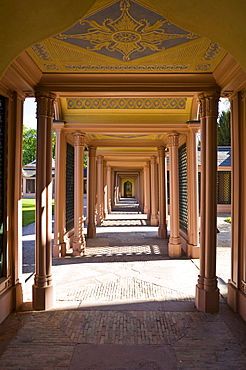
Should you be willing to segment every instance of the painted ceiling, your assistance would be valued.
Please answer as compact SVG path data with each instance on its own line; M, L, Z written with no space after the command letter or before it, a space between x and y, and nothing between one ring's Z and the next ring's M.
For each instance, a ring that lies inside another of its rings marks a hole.
M97 6L75 25L61 33L34 45L27 51L34 60L42 71L48 73L54 73L109 72L136 72L159 73L182 72L197 73L212 72L227 53L216 43L184 30L171 23L152 8L148 6L147 0L141 2L137 1L123 0L111 2L103 0L101 6Z

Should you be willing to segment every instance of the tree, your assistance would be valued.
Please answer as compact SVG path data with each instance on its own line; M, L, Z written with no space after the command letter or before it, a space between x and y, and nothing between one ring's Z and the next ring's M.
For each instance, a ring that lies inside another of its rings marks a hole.
M37 135L37 131L36 129L28 128L24 125L23 132L23 143L22 158L22 162L23 166L31 162L36 159L36 147ZM52 132L52 156L54 159L55 155L55 147L56 137L55 132Z
M230 110L226 110L228 111L222 111L220 115L219 114L218 125L218 146L229 146L231 145L230 128Z
M22 158L22 162L23 166L31 162L36 159L36 142L37 134L36 129L28 128L24 126L23 131L23 145Z

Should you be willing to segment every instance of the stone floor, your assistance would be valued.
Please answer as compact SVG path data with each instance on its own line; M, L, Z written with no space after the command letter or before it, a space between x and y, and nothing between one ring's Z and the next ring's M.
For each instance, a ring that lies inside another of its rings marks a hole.
M190 260L184 257L180 259L169 259L167 252L167 240L157 239L157 227L146 226L146 221L141 214L126 214L112 215L101 227L97 228L97 238L88 240L85 257L53 259L52 273L56 284L56 303L54 309L44 312L35 312L31 310L31 287L33 283L32 266L33 253L31 244L26 245L24 254L25 285L25 303L22 311L13 313L0 326L0 369L45 369L130 370L193 369L246 369L246 324L238 315L233 313L226 304L227 289L226 284L230 272L230 225L224 222L225 215L218 216L218 228L217 269L221 292L220 301L220 311L215 314L205 314L197 311L194 304L194 290L199 270L199 260Z

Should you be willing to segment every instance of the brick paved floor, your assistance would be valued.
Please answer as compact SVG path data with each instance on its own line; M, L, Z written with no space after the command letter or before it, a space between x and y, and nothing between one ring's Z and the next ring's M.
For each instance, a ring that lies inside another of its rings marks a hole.
M0 326L0 369L7 369L35 370L68 368L72 370L82 369L91 370L109 370L218 369L246 369L246 323L236 314L232 313L221 296L220 313L214 314L205 314L197 311L194 306L194 290L198 273L198 262L184 258L176 260L170 259L167 254L167 243L155 237L158 229L132 220L125 220L124 227L119 219L116 227L112 227L115 221L111 220L104 227L98 228L97 238L88 241L85 257L54 259L53 266L53 276L56 283L56 308L46 312L32 312L30 308L32 277L26 282L25 297L27 302L23 310L12 314Z

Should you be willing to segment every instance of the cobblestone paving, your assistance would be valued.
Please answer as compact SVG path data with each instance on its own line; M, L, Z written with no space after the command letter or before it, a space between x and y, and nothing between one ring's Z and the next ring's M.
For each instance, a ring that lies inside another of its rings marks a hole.
M80 344L93 344L108 345L112 344L137 346L142 345L166 345L175 350L177 369L206 369L219 370L246 369L246 358L239 344L224 322L220 314L211 314L184 312L129 311L131 312L62 310L38 313L26 314L23 326L9 344L1 358L1 369L39 369L51 369L68 368L76 346ZM84 368L82 363L80 369L92 370L91 366ZM157 369L168 369L165 364ZM156 370L154 364L147 370ZM118 366L117 370L122 369L127 370L128 368ZM16 317L24 317L19 312ZM95 369L100 370L100 366Z
M101 284L97 284L72 291L66 292L63 294L59 292L59 300L69 300L85 302L91 301L98 302L105 302L122 301L127 302L128 300L141 301L158 300L162 301L167 300L169 301L174 300L184 301L193 300L193 297L187 297L187 294L171 289L134 278L127 278L121 278Z
M97 366L93 364L84 367L83 360L75 367L71 367L76 352L80 351L81 345L93 349L97 346L103 347L109 357L113 357L112 346L122 348L127 345L131 347L137 360L140 348L149 348L149 352L155 353L154 348L175 358L177 369L246 370L246 324L223 303L223 308L218 314L205 314L194 310L194 292L191 296L197 277L199 264L197 260L193 263L187 259L173 260L167 256L167 243L157 238L153 228L146 229L145 220L119 220L113 233L110 228L115 224L115 220L108 220L104 228L99 228L98 237L94 240L88 240L85 257L74 258L54 259L53 277L57 284L57 299L59 304L56 309L46 312L34 312L30 311L14 313L0 326L0 368L5 370L16 369L24 370L67 369L102 370L99 357ZM137 364L131 364L127 358L125 363L119 363L113 367L105 365L104 370L170 370L169 363L162 360L160 366L146 354L146 358ZM223 223L217 238L219 247L229 252L229 245L225 242L229 237L228 229ZM25 251L26 272L31 272L33 268L33 249L31 240ZM218 249L221 272L221 281L226 281L227 274L223 262L224 254ZM134 227L136 231L122 232L121 227ZM226 312L230 312L230 322L225 317ZM176 309L170 309L173 301ZM240 329L236 331L235 322ZM96 351L91 357L98 356Z

